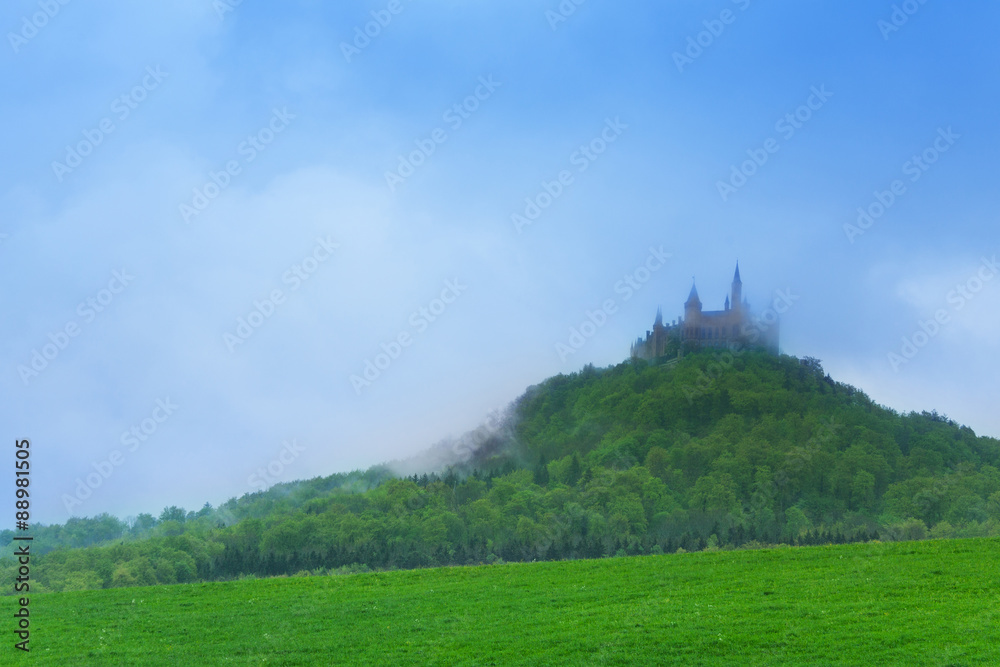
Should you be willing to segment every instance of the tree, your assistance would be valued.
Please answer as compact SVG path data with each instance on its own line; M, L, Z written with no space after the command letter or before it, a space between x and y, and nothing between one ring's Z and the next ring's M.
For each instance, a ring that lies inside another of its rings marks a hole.
M150 514L146 513L141 513L135 517L135 521L131 531L136 534L140 534L149 530L156 526L158 522L158 520Z
M802 538L805 533L812 529L812 523L802 509L797 506L789 507L785 512L785 524L781 537L790 543L794 543Z
M862 510L871 510L875 500L875 490L876 480L874 475L870 472L866 470L860 470L854 476L851 486L851 504L855 509Z
M668 452L660 446L655 446L650 448L645 460L645 466L653 476L665 481L667 480L667 473L669 469L669 459Z
M188 514L183 509L176 506L171 506L164 509L161 513L159 520L160 522L171 521L176 521L179 523L184 523Z
M581 470L581 462L577 452L573 452L567 474L566 482L571 486L575 486L580 479L582 473Z
M699 478L696 482L690 497L690 505L692 509L697 509L703 512L712 513L724 513L730 511L737 503L735 484L730 475L723 473L714 473Z

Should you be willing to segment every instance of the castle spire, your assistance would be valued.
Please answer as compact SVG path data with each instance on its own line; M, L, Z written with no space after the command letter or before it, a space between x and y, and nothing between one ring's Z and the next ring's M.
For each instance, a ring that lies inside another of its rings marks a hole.
M729 295L727 295L725 301L725 310L728 311L730 310L730 299Z
M732 285L732 296L731 300L733 308L739 308L742 301L742 282L740 274L738 261L737 260L736 268Z
M654 324L654 327L662 327L663 323L662 312L662 308L658 307L656 317Z
M685 305L701 304L693 277L693 282L691 290L687 301Z
M697 311L700 312L702 307L693 278L693 284L688 299L685 304L685 312L689 313Z

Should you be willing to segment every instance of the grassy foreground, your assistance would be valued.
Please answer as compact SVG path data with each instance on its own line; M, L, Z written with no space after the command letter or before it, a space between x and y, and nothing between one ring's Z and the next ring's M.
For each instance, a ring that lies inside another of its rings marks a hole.
M1 664L91 665L356 664L474 665L543 664L603 665L664 664L706 665L841 664L972 665L1000 663L1000 539L981 539L776 549L406 571L342 576L275 579L36 595L31 598L32 646L30 657L12 648L14 598L3 597L6 641L0 652Z

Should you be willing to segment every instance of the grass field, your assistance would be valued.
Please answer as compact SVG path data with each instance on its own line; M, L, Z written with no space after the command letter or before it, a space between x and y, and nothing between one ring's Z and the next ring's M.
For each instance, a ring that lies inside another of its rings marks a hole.
M487 665L630 665L637 664L742 665L803 664L1000 665L1000 539L914 542L706 553L392 572L341 576L289 578L38 595L31 598L32 655L13 650L13 597L4 597L7 642L0 652L0 664L91 665L338 665L342 664Z

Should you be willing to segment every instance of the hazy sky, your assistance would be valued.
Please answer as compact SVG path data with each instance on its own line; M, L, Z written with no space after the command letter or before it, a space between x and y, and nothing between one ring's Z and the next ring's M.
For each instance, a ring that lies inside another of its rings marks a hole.
M785 295L780 347L789 354L819 357L831 374L898 410L936 409L984 434L1000 436L996 389L1000 293L997 186L1000 6L993 2L733 0L616 3L573 0L319 2L11 0L4 11L0 251L7 314L1 324L0 422L5 438L33 440L33 518L47 523L107 511L123 516L179 504L191 510L282 481L349 470L416 453L446 436L458 435L547 376L621 362L662 306L669 321L680 315L694 275L706 309L721 308L738 258L747 298L758 311ZM599 323L578 350L571 332L590 318Z

